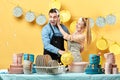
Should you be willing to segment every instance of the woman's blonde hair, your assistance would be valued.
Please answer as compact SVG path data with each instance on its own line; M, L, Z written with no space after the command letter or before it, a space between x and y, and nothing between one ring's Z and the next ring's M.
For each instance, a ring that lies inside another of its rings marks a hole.
M87 40L87 44L88 46L91 42L92 38L91 33L91 29L89 23L89 18L87 18L81 17L81 19L80 17L78 21L83 21L84 23L84 25L87 30L86 34L88 34L86 36Z

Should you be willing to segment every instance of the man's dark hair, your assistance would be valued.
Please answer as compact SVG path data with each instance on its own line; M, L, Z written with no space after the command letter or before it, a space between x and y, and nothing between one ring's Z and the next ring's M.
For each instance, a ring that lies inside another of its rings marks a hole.
M57 14L59 18L59 10L55 8L53 8L49 10L49 14L52 13L57 13Z

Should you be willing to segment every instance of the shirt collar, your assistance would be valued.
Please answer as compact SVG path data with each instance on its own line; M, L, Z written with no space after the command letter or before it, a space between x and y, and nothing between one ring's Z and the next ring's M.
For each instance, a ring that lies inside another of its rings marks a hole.
M55 26L51 25L53 29L57 28L57 26ZM49 22L49 24L50 24L50 23Z

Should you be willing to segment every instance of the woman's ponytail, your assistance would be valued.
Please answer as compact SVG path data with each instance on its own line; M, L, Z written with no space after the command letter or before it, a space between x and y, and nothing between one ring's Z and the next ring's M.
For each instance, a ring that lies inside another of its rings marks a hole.
M89 24L89 18L87 18L86 21L87 34L87 44L88 46L91 42L92 38L90 24L89 26L90 22Z

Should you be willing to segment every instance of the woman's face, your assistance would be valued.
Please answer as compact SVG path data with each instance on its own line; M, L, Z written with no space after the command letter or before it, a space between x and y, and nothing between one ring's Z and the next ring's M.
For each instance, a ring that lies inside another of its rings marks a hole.
M49 13L49 21L51 24L51 25L55 26L56 25L58 20L59 20L59 15L58 17L57 13Z
M83 21L78 21L76 27L77 32L83 33L85 30L85 22Z

